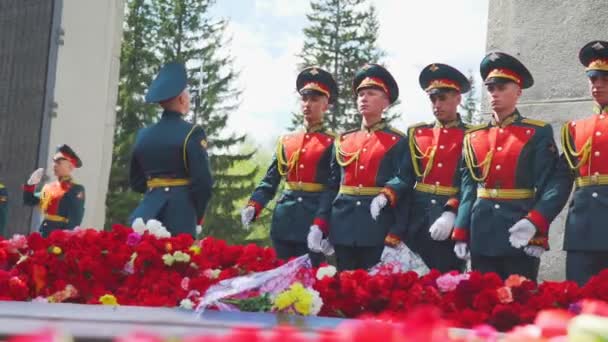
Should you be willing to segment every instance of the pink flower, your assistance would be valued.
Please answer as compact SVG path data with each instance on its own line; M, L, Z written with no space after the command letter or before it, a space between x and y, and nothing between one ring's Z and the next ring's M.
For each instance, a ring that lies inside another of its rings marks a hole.
M446 273L436 279L436 283L438 287L441 292L449 292L455 290L460 282L464 280L469 280L469 274L460 274Z
M141 239L141 235L135 232L131 232L127 237L127 242L126 240L127 245L132 247L137 245L140 241Z
M184 277L181 282L181 288L186 291L190 290L189 289L190 278L188 277Z
M499 301L503 304L507 304L513 302L513 298L511 288L506 286L496 289Z

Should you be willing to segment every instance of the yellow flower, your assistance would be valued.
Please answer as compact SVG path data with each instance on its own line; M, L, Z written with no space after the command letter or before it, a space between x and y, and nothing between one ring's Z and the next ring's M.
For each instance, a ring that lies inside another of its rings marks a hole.
M50 249L50 252L55 255L58 255L62 253L62 249L60 247L56 246L52 246Z
M289 289L279 294L274 301L274 309L278 311L282 311L287 309L288 312L294 312L303 315L310 315L313 304L313 297L311 293L299 283L293 283Z
M201 247L199 246L194 245L189 248L189 250L195 255L199 255L201 251Z
M99 298L99 302L103 305L119 306L118 305L117 299L114 295L110 294L105 294Z

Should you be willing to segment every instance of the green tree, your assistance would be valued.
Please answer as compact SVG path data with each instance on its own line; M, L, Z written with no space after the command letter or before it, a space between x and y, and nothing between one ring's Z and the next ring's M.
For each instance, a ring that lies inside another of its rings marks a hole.
M378 63L385 53L377 46L379 24L377 19L375 7L369 4L369 0L311 0L311 12L307 14L309 24L304 30L305 39L303 49L299 56L301 61L299 67L303 68L307 66L316 65L332 73L337 83L340 92L326 117L325 123L331 130L340 131L361 127L361 119L357 111L352 85L352 79L356 71L366 63ZM302 114L294 114L292 118L292 126L296 126L302 123ZM387 115L389 120L393 119L397 115Z
M460 105L463 111L462 118L463 122L470 124L478 124L480 117L479 100L478 95L476 89L475 80L472 73L470 71L468 79L471 85L471 90L463 96L462 101Z
M225 129L230 115L238 106L240 92L234 84L238 76L233 67L233 59L222 49L230 43L225 36L226 21L212 18L207 14L214 1L208 0L154 0L154 5L158 14L158 50L159 58L164 61L178 60L186 63L190 74L189 87L194 96L193 121L201 125L208 135L210 160L215 182L212 198L205 219L204 234L226 239L230 242L242 242L247 234L241 227L237 206L238 200L248 196L255 186L254 179L257 172L257 167L235 172L233 168L238 162L249 160L256 151L240 152L236 147L245 141L246 136L227 133Z
M121 47L119 85L112 161L108 193L106 199L106 229L111 223L126 222L130 212L141 199L141 195L130 191L129 182L129 163L131 150L137 130L153 121L157 114L153 107L144 104L143 95L147 86L154 76L154 71L159 62L154 53L154 47L149 43L155 40L155 24L153 10L148 0L129 0L125 6L125 18L123 30L123 38Z

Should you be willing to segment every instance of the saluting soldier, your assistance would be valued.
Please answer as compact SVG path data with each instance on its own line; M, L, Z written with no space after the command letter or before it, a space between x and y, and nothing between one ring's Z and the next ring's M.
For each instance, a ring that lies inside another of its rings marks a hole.
M183 232L196 237L196 227L202 225L206 208L211 197L213 183L207 151L207 137L202 127L188 122L182 118L190 111L190 97L187 87L187 74L184 64L172 62L164 65L150 85L145 97L146 103L158 103L163 109L161 119L155 124L138 131L133 150L130 168L130 185L134 191L145 194L140 204L131 214L130 221L141 218L146 222L150 219L155 219L161 222L173 236Z
M492 122L471 129L465 134L463 152L466 165L462 175L461 198L453 236L456 241L455 250L458 257L466 258L470 246L472 269L484 272L497 272L503 279L512 274L519 274L533 280L537 278L540 256L548 246L548 235L549 225L562 208L568 196L556 190L557 185L553 181L558 157L551 126L544 122L523 117L516 108L522 90L533 86L533 78L527 68L515 58L502 52L494 52L487 55L481 63L480 70L491 102Z
M608 42L595 40L585 45L579 52L579 60L586 68L590 92L594 102L593 115L582 119L569 122L564 125L562 130L563 162L564 168L570 170L567 182L569 187L575 181L575 189L568 213L564 238L564 248L567 252L566 265L566 279L575 281L581 286L587 282L589 278L604 269L608 268L608 231L606 225L608 218L608 54Z
M337 93L337 84L330 73L318 67L309 67L300 72L296 81L296 88L300 95L300 104L304 120L302 130L279 137L275 154L265 176L252 195L247 205L241 212L243 226L247 227L257 218L268 202L274 198L281 181L285 181L284 189L274 209L270 233L273 245L278 257L286 259L309 253L307 238L309 231L316 232L311 236L310 255L314 265L318 265L323 258L321 252L329 253L327 242L322 242L323 231L328 232L331 203L337 191L328 187L330 159L334 136L323 124L324 115Z
M64 144L58 147L56 153L53 158L54 163L53 170L57 180L48 184L44 185L39 193L35 193L36 187L40 182L44 173L44 169L40 168L34 171L29 178L27 182L23 187L23 201L25 205L34 206L39 206L44 218L39 230L43 237L48 237L52 231L64 229L69 230L73 229L81 224L84 214L85 194L85 190L83 185L76 183L72 177L73 169L82 167L82 161L70 146Z
M369 63L356 73L353 83L353 89L357 97L357 106L362 118L362 127L345 133L336 139L334 155L332 159L332 182L339 185L339 192L333 203L330 223L329 238L335 249L338 270L367 269L379 262L385 248L399 248L405 227L405 219L397 215L407 216L407 212L402 208L397 209L401 201L400 195L406 191L403 175L405 155L407 151L407 141L402 133L390 126L383 118L384 111L398 99L399 92L397 84L393 77L383 66Z
M5 232L7 222L8 210L8 192L4 184L0 183L0 236L6 236L6 230Z
M415 188L410 200L406 242L409 247L420 255L428 267L444 272L452 270L463 270L464 262L454 254L454 241L449 238L452 232L459 204L461 156L464 133L468 126L463 123L458 112L458 107L461 101L461 94L470 91L470 83L460 71L446 64L434 63L424 68L419 77L419 85L428 94L436 120L432 123L423 123L412 126L408 130L411 164L408 170L408 183Z

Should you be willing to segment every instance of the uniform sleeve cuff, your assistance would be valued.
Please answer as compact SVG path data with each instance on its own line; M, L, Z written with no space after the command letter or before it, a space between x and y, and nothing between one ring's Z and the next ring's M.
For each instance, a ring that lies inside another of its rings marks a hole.
M469 231L465 229L461 228L455 228L453 231L452 235L452 239L458 241L464 242L468 242L469 238Z
M26 184L22 186L23 191L33 193L35 190L36 185L28 185Z
M445 210L448 210L454 212L452 213L457 213L459 204L459 199L455 197L449 198L445 205Z
M392 247L394 247L401 243L401 240L397 235L390 233L385 237L385 245Z
M397 198L396 192L391 188L387 187L384 187L380 192L380 194L384 194L387 198L391 207L395 207L396 206Z
M260 204L260 203L253 200L250 200L247 205L255 208L255 218L257 218L263 209L263 205Z
M313 221L313 225L317 225L326 237L328 235L329 231L329 226L328 222L324 219L320 218L315 218Z
M547 236L549 228L549 223L547 219L538 211L536 210L531 210L525 218L532 222L536 228L539 234L543 236Z
M540 236L542 237L535 237L528 242L528 245L535 246L539 246L544 248L545 250L549 250L548 238L544 236Z

